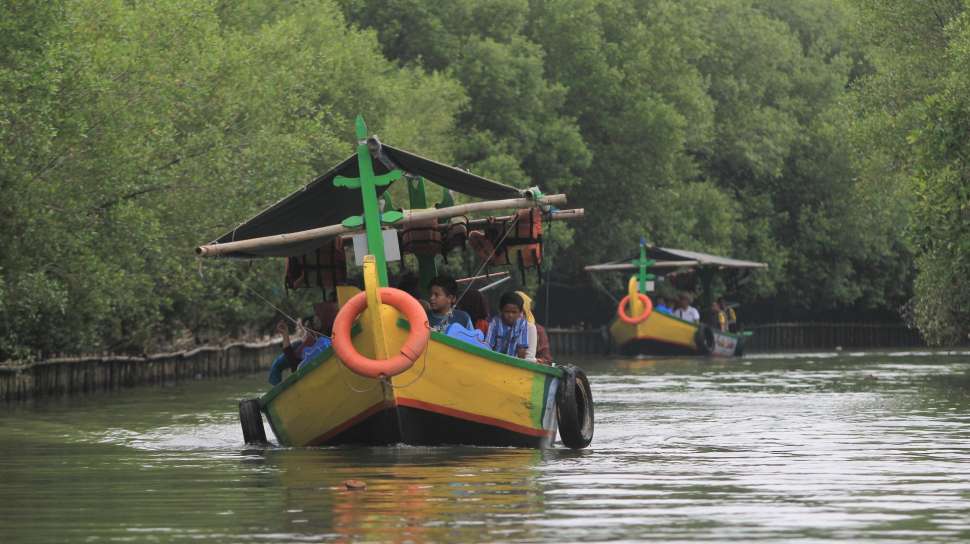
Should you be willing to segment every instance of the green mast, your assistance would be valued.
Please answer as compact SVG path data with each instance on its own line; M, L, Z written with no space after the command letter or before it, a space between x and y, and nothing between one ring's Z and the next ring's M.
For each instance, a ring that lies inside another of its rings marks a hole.
M391 210L381 215L376 191L376 187L383 187L400 178L403 174L402 170L396 169L379 176L374 175L372 159L367 144L367 129L362 116L358 115L356 121L357 150L359 178L350 178L336 176L333 182L335 186L355 189L360 188L364 212L363 216L350 216L341 223L348 228L357 228L363 225L365 229L369 253L375 257L380 286L388 286L387 268L381 228L382 224L391 224L402 219L403 213Z
M646 258L646 240L641 236L639 251L639 258L632 261L632 264L638 268L638 289L641 294L646 294L647 291L646 286L647 281L655 279L655 275L647 273L647 269L655 264L655 261Z

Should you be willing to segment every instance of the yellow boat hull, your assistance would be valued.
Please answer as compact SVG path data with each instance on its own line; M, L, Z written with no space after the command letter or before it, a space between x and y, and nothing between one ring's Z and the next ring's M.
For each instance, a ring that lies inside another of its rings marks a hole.
M612 322L609 329L613 345L623 354L670 355L702 355L725 356L739 355L743 352L744 336L714 330L705 325L684 321L669 314L654 310L644 321L634 325L628 324L618 319Z
M348 370L331 350L322 353L261 398L260 403L280 444L290 446L312 446L346 444L384 445L400 443L418 445L463 444L493 446L548 447L556 435L556 391L563 372L560 368L532 363L493 352L433 331L427 347L411 368L399 375L383 380L361 377ZM394 308L383 306L381 320L388 353L394 353L405 341L409 327ZM355 327L352 340L358 352L373 359L377 340L366 325L369 320L362 318Z

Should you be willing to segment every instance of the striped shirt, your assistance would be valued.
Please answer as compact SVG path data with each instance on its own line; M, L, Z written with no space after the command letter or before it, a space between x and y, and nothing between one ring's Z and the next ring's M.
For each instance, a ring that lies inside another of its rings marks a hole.
M500 315L496 315L491 318L485 341L493 351L516 357L518 349L528 349L528 329L526 319L520 318L511 326L505 324Z

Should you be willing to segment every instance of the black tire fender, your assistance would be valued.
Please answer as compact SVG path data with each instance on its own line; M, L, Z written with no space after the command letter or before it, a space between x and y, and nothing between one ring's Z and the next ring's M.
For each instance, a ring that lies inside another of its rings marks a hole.
M571 365L564 365L560 367L564 372L557 391L557 415L560 439L568 447L574 449L581 449L587 447L593 438L594 430L594 418L593 399L589 382L583 370Z
M266 444L267 442L260 407L260 403L258 399L246 399L239 402L239 416L244 438L245 444Z
M700 323L694 337L695 346L700 353L704 355L709 355L713 352L715 345L715 338L713 329L709 326L703 323Z

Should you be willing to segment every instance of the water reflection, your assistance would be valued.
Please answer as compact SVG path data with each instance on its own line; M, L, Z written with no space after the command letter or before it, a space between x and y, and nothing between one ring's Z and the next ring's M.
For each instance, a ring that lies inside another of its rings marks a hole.
M421 448L400 446L391 448L271 449L247 452L242 461L250 470L255 463L263 466L267 471L246 471L254 486L270 485L283 490L280 515L289 532L340 541L428 542L477 540L483 527L489 526L492 535L501 532L507 536L521 531L521 520L541 515L544 509L544 491L536 468L548 454L532 450L471 448ZM344 485L347 480L361 480L367 485L365 490L350 490Z

